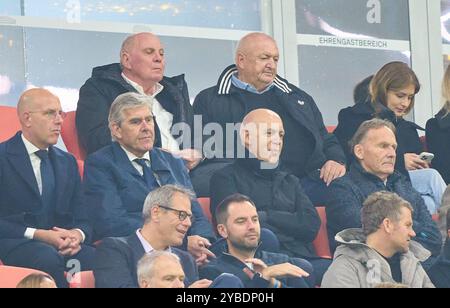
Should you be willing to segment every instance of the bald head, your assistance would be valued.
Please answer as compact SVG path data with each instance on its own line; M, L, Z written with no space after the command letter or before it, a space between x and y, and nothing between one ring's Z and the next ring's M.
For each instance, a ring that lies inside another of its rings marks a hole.
M255 44L262 42L268 43L272 44L276 46L277 45L275 40L270 36L264 33L260 33L254 32L256 33L251 33L243 37L240 41L237 48L236 54L237 56L240 52L241 53L247 54L251 52L255 49Z
M49 91L45 89L39 88L34 88L36 89L31 89L23 93L20 98L17 107L19 117L20 119L22 114L29 111L38 105L42 101L47 99L56 100L59 102L59 99Z
M139 33L131 35L126 38L122 44L121 51L121 57L124 52L131 52L138 45L140 41L147 39L155 40L159 41L159 38L155 35L149 32L141 32L143 33Z
M268 109L258 109L251 112L246 115L242 122L242 126L244 127L251 123L259 125L261 123L270 125L269 124L273 123L277 125L283 125L282 121L279 115L276 113Z
M23 136L30 142L41 150L46 149L51 145L55 145L58 141L61 131L64 115L61 109L61 105L58 97L47 90L38 88L29 90L23 93L19 100L17 108L18 112L18 116L21 124Z
M283 141L285 133L282 120L278 114L268 109L258 109L249 113L244 119L241 126L240 134L242 142L247 149L260 160L274 164L274 163L278 163L283 145Z

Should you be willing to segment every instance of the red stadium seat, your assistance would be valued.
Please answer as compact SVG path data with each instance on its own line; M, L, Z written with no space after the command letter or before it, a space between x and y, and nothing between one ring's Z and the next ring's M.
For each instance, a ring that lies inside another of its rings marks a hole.
M37 270L25 268L5 266L1 265L3 266L0 266L0 288L16 288L17 284L26 277L30 275L31 274L39 273L44 274L46 274L42 272Z
M210 209L210 198L198 198L198 201L201 206L204 213L207 218L211 223L211 224L213 223L212 219L212 215Z
M313 245L316 251L316 254L321 257L324 258L332 259L332 255L330 250L329 243L327 228L327 219L326 214L325 207L316 207L316 209L320 217L321 221L321 226L315 240L314 239Z
M61 135L65 145L68 151L75 156L77 160L81 160L84 161L86 156L85 152L80 143L78 137L76 128L75 119L76 112L72 111L67 113L67 117L66 117L62 126L62 130Z
M328 126L326 127L328 132L331 133L332 133L336 130L337 126Z
M21 129L19 120L17 115L17 111L15 107L0 106L0 142L4 142L12 137Z
M95 288L95 278L93 272L94 271L86 271L84 272L80 272L74 275L70 283L70 288L78 288L91 289Z
M427 143L426 136L422 136L421 138L420 136L420 140L423 146L424 151L428 151L428 147Z

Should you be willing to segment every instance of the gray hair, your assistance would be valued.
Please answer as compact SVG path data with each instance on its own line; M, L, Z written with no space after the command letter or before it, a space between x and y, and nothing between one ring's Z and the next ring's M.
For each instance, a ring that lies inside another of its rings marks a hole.
M128 109L131 109L140 107L145 106L149 108L151 114L152 114L153 98L147 96L132 92L128 92L121 95L117 97L114 101L111 106L109 116L108 118L110 130L112 124L116 124L120 126L123 121L123 112Z
M172 208L172 200L175 194L179 193L187 197L191 200L195 198L195 194L190 190L180 186L176 185L167 185L159 188L150 192L146 199L144 203L143 209L143 213L144 223L150 222L151 216L151 211L153 207L162 206Z
M401 214L401 210L403 207L409 209L413 214L414 210L410 203L394 193L385 191L372 193L364 203L361 212L361 216L362 228L365 235L368 236L379 230L380 226L386 218L396 222L400 221Z
M154 270L155 265L157 261L161 258L166 258L170 259L181 264L179 257L173 253L166 251L155 251L151 253L143 256L139 261L137 265L137 275L139 284L145 280L150 280L155 275Z
M129 50L131 46L135 43L135 40L137 36L137 34L133 34L128 36L127 36L125 40L123 42L121 46L120 55L120 59L121 59L123 54Z
M396 134L396 129L394 125L390 122L386 120L375 118L376 119L369 120L362 123L353 137L349 142L349 146L352 154L354 155L354 151L355 147L363 141L367 136L370 131L378 129L385 127L389 129L395 134Z

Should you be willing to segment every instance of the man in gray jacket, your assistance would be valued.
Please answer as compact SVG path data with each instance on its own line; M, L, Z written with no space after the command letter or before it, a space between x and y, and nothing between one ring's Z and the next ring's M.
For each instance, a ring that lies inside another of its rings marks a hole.
M411 240L415 237L412 218L413 208L409 203L394 193L386 192L378 192L371 195L365 202L361 212L362 229L348 229L336 235L336 240L340 245L336 251L333 263L325 275L322 284L323 288L372 288L382 283L400 283L413 288L435 288L420 263L430 258L430 253L419 244Z

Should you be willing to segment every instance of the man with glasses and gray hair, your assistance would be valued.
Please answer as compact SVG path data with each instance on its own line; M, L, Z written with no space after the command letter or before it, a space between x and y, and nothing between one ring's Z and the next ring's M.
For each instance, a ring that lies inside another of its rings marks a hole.
M54 147L60 135L63 121L65 116L58 97L44 89L31 89L22 94L18 104L17 110L22 130L9 140L0 145L0 259L6 265L37 269L47 273L53 277L60 288L69 286L63 272L68 270L66 262L73 259L78 261L81 270L91 270L94 256L94 248L84 245L90 241L92 231L87 215L81 187L81 182L76 161L73 156Z
M165 151L153 147L155 134L153 115L151 111L152 99L132 92L119 95L112 105L109 116L109 125L114 143L89 156L86 162L85 171L85 188L86 198L91 210L91 216L94 221L94 232L96 240L111 237L129 236L142 226L142 207L148 193L164 185L173 184L192 189L187 169L182 160ZM189 229L188 240L188 249L200 264L205 262L207 258L214 256L207 248L215 238L211 225L205 216L198 202L194 199L192 203L192 213L195 219Z
M147 197L144 204L143 213L144 225L130 236L121 238L110 238L103 240L97 250L94 272L97 288L135 288L139 287L137 271L138 261L146 254L151 254L158 251L166 251L174 254L179 257L184 275L184 285L199 288L208 288L212 282L208 280L199 280L196 262L190 254L175 247L181 245L192 224L193 216L191 209L191 201L194 196L192 192L184 188L173 185L167 185L152 191ZM230 287L237 286L241 282L235 277L227 277L221 282Z

